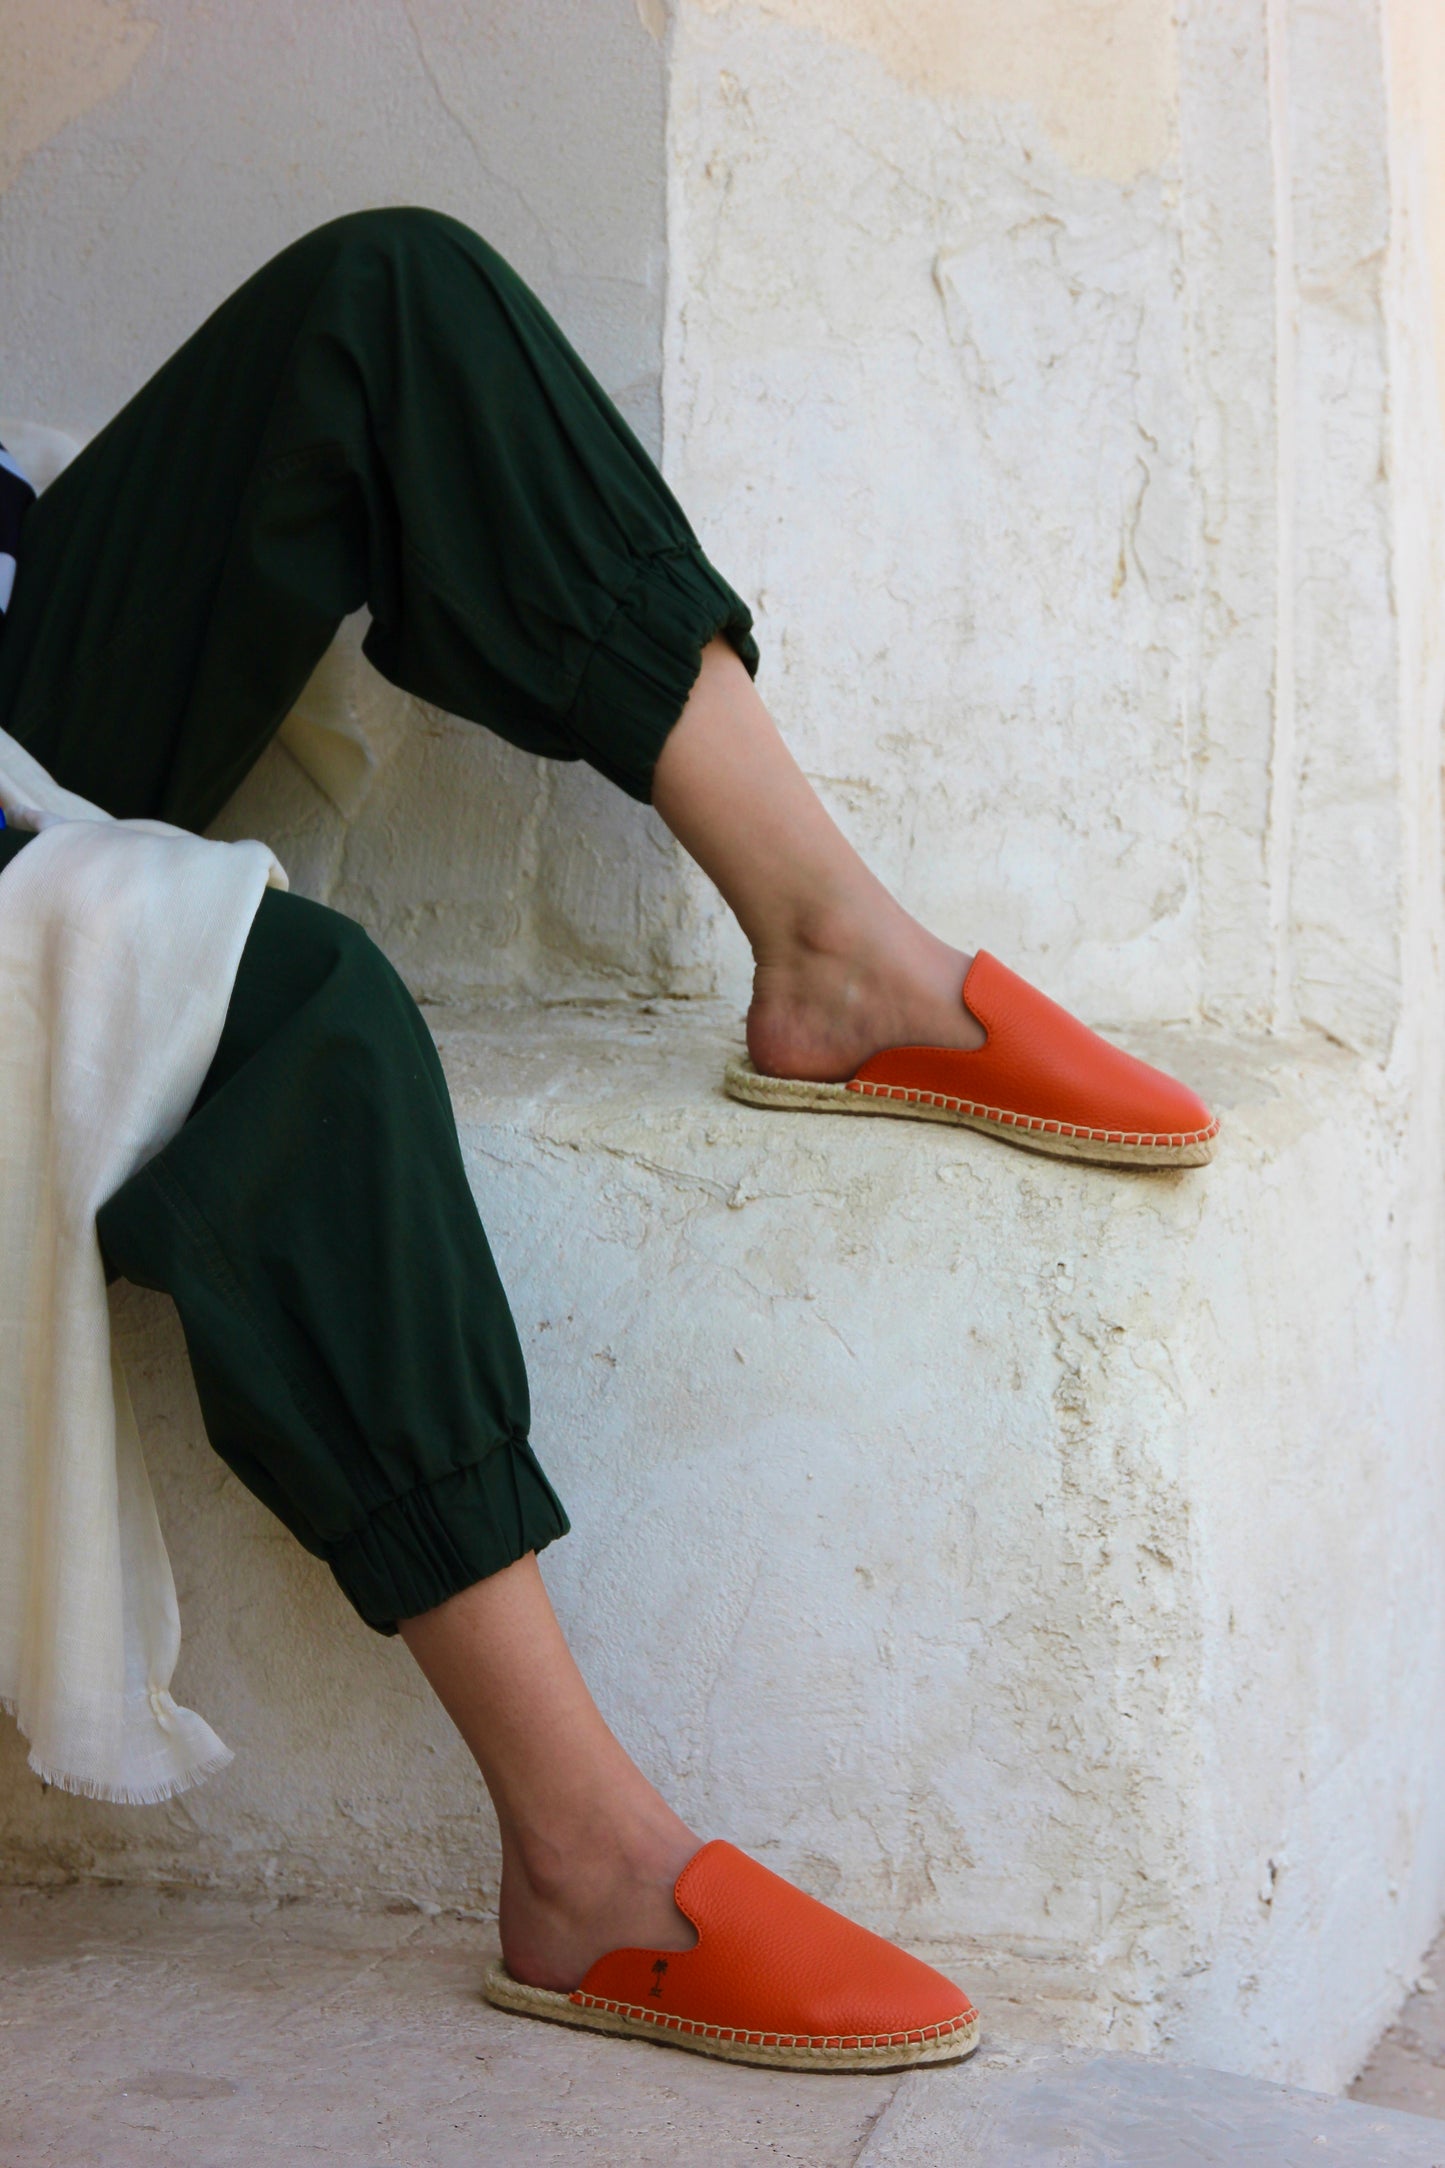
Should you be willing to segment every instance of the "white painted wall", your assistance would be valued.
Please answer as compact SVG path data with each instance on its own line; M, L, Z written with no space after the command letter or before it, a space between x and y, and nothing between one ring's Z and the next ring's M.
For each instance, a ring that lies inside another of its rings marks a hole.
M660 166L663 120L662 45L631 0L555 0L542 11L513 0L375 0L350 8L256 0L242 10L171 0L8 0L0 24L0 265L6 304L0 323L0 378L6 410L40 413L81 432L92 432L249 272L309 226L365 205L419 202L467 220L507 254L557 314L644 437L656 442L664 232Z
M335 11L24 0L0 21L0 88L13 178L0 198L0 404L88 428L251 261L332 209L405 195L461 212L509 248L648 430L707 544L758 610L766 691L827 799L899 891L946 934L995 947L1095 1019L1183 1026L1170 1058L1216 1093L1230 1120L1216 1169L1163 1186L1043 1168L982 1142L748 1114L709 1097L718 1016L736 1012L747 970L735 933L650 820L583 774L553 772L370 686L343 650L326 697L369 708L389 760L349 820L278 749L222 825L271 835L302 884L363 916L428 996L721 995L722 1008L631 1004L584 1022L493 999L444 1035L474 1175L533 1361L540 1444L580 1528L548 1570L609 1709L687 1809L883 1928L964 1958L983 2002L1039 1995L1081 2035L1330 2084L1345 2078L1409 1978L1445 1904L1441 1059L1439 718L1445 699L1445 433L1434 299L1445 292L1445 42L1427 0L736 0L677 0L663 45L655 8L455 9L436 0ZM396 1651L350 1627L324 1578L207 1455L164 1307L127 1295L119 1312L149 1415L190 1638L181 1682L243 1755L195 1797L134 1817L36 1793L4 1743L0 1822L14 1872L73 1869L489 1899L495 1868L465 1762ZM45 67L15 91L16 26Z

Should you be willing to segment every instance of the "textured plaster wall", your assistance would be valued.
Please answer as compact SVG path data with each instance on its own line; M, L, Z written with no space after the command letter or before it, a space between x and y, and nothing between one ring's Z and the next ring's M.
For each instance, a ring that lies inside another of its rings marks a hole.
M984 68L990 94L970 96L958 70L925 80L894 17L874 9L874 37L828 37L812 8L705 7L682 11L672 58L671 311L665 401L670 468L720 554L759 599L770 686L812 773L896 887L951 935L1019 958L1096 1013L1187 1017L1205 1002L1197 687L1203 531L1191 325L1172 92L1176 48L1168 9L1101 11L1135 34L1110 48L1125 82L1131 60L1154 105L1104 157L1085 72L1058 73L1048 38L1020 39L1009 70Z
M1445 133L1439 125L1439 106L1445 95L1445 14L1420 0L1390 0L1386 10L1390 88L1401 251L1430 302L1429 323L1433 336L1416 341L1426 380L1433 377L1445 407L1445 369L1441 365L1441 329L1445 324Z
M1414 722L1413 765L1404 796L1402 853L1408 877L1435 895L1441 889L1441 781L1437 721L1445 710L1445 617L1439 602L1445 591L1445 131L1439 119L1445 100L1445 15L1417 0L1392 0L1387 22L1391 122L1392 235L1387 276L1390 302L1391 432L1389 459L1395 482L1394 592L1400 643L1400 706ZM1409 928L1410 1021L1417 1023L1435 1014L1438 955L1434 925L1426 915Z
M1023 959L1092 1014L1314 1026L1383 1058L1399 1017L1403 896L1396 844L1403 747L1392 570L1385 259L1390 213L1380 26L1374 8L1206 8L1055 8L954 44L951 11L712 0L682 10L673 51L670 329L665 399L670 467L718 552L761 600L772 691L828 796L907 896L953 933ZM1064 66L1075 44L1116 70L1114 102L1100 102L1090 65Z
M1004 13L988 0L756 0L757 13L771 22L796 26L873 57L901 82L932 99L1028 113L1070 167L1126 182L1164 163L1172 144L1177 77L1174 9L1158 0L1021 0ZM722 16L734 10L737 0L692 0L692 13Z

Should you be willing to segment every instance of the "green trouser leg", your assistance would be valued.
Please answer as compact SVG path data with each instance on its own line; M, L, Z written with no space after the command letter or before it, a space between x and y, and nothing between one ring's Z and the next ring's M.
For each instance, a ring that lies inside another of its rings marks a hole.
M20 573L0 644L0 721L66 785L121 816L154 815L194 828L210 820L277 728L344 613L369 604L368 656L392 681L537 753L587 760L639 798L715 632L756 665L746 608L706 561L664 482L533 296L484 243L450 219L393 210L341 219L289 248L227 301L42 497L27 517ZM102 1210L101 1235L112 1268L173 1294L185 1328L209 1435L239 1475L331 1567L362 1616L383 1630L563 1532L566 1519L527 1446L527 1388L514 1328L465 1179L435 1050L404 988L358 929L314 904L268 894L248 942L217 1058L186 1128Z
M385 1630L567 1531L565 1514L527 1446L529 1407L524 1363L504 1293L466 1181L446 1086L430 1034L399 978L359 926L324 907L270 890L263 899L242 959L221 1043L186 1127L102 1208L97 1226L109 1268L132 1281L170 1292L181 1317L208 1436L235 1472L331 1570L362 1618Z
M64 472L27 515L17 584L0 643L0 722L69 787L119 815L152 815L198 829L217 812L282 721L342 616L367 603L373 616L365 652L394 683L535 753L587 760L636 796L647 798L655 759L692 686L702 645L721 630L755 666L747 609L707 562L663 479L534 296L494 252L462 225L431 212L366 211L318 229L266 265L217 311Z

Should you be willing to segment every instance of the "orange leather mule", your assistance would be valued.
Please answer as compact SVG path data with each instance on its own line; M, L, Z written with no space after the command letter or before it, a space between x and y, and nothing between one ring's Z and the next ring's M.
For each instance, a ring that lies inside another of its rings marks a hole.
M738 2062L811 2071L887 2069L961 2059L977 2046L978 2018L966 1995L932 1968L817 1902L728 1843L714 1840L692 1857L675 1884L675 1902L697 1931L698 1942L688 1951L616 1950L598 1960L571 1994L517 1983L498 1960L487 1976L483 1993L500 2008L587 2028L663 2043Z
M762 1076L743 1058L729 1064L724 1078L730 1095L753 1104L802 1110L885 1114L968 1126L1040 1152L1097 1163L1173 1167L1204 1165L1214 1154L1219 1122L1190 1088L1104 1040L981 949L968 972L961 998L988 1035L982 1048L970 1051L923 1046L896 1046L870 1057L846 1083L819 1083Z

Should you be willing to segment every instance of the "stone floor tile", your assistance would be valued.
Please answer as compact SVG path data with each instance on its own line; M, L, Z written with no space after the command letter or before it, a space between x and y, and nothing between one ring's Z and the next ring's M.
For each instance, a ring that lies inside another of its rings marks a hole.
M357 1912L329 1903L256 1903L195 1893L75 1886L51 1892L0 1892L0 2156L6 2168L349 2168L552 2168L644 2168L705 2154L710 2167L846 2168L897 2085L897 2077L846 2079L746 2071L652 2045L619 2043L491 2011L477 1987L496 1942L490 1925L443 1914Z
M955 2168L972 2161L1008 2168L1445 2168L1445 2127L1423 2118L1217 2072L1112 2055L1085 2062L1049 2052L984 2058L963 2085L953 2071L915 2073L903 2080L859 2156L856 2168Z

